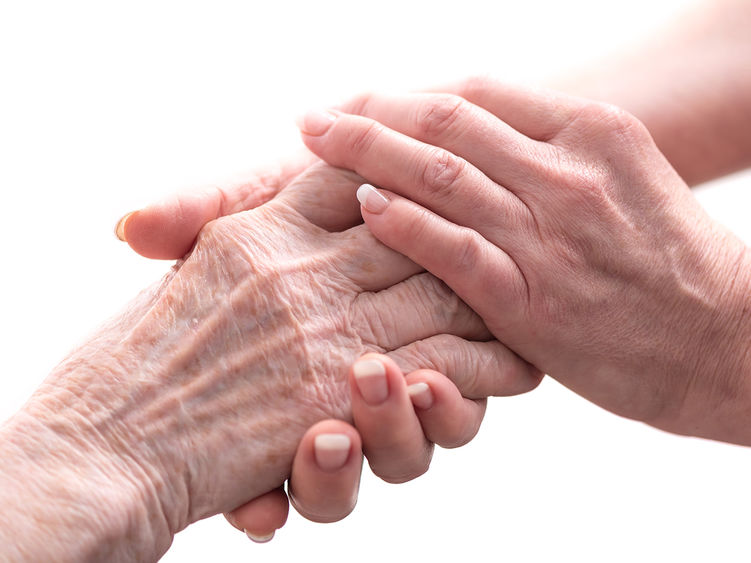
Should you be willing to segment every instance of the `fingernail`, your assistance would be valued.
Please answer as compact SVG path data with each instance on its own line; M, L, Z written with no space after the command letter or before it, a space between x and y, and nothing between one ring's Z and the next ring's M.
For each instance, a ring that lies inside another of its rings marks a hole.
M228 522L234 527L238 529L241 529L232 513L225 513L224 515Z
M115 228L115 233L117 237L120 241L127 242L125 234L125 227L128 220L135 212L130 212L123 216L118 222Z
M349 456L351 441L348 435L342 434L320 434L314 438L314 450L316 462L320 468L326 471L333 471L339 469L344 466Z
M326 132L337 117L334 113L323 110L314 110L309 112L302 116L296 119L296 123L299 129L305 134L313 136L318 136L322 135Z
M407 391L413 404L420 409L429 409L433 404L433 395L428 384L423 382L420 382L409 385Z
M358 361L354 364L353 369L355 380L359 391L366 403L373 406L380 404L388 397L388 386L386 375L385 366L379 361L372 359Z
M374 187L368 184L363 184L358 189L356 193L357 199L366 210L372 213L382 213L389 204L389 200Z
M275 531L273 531L269 534L265 535L255 535L245 529L244 531L247 537L251 540L256 543L266 543L270 541L275 535Z

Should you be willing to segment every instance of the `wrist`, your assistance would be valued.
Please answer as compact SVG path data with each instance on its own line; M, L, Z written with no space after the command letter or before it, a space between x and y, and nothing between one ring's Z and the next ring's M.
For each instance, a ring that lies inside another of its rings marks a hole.
M751 446L751 259L751 251L744 245L734 265L726 293L727 297L725 346L719 349L716 362L719 367L715 373L715 379L721 383L715 387L727 389L715 401L717 411L720 415L715 423L714 434L705 437L720 439L727 442ZM707 405L707 412L711 412L712 404Z
M714 245L708 244L705 248L711 249L707 254L712 256L713 267L704 271L704 275L713 288L707 291L702 319L694 323L696 334L682 380L683 390L679 401L668 417L654 425L670 432L751 446L751 355L749 348L751 341L751 254L746 246L731 234L714 232ZM723 244L719 249L716 243L719 239Z

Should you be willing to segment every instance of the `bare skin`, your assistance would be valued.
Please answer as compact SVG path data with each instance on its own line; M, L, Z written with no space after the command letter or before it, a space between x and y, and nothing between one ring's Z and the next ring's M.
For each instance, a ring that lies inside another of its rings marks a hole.
M646 128L633 116L615 107L548 91L532 90L476 79L461 86L455 95L370 96L360 100L359 115L330 112L311 112L302 123L305 145L331 164L351 169L386 190L368 187L359 193L366 223L380 240L418 262L439 277L481 315L492 333L517 353L582 396L615 413L677 433L751 445L745 422L750 401L751 360L748 348L751 326L746 298L751 287L751 259L745 244L704 213L684 182L658 150Z
M719 0L700 4L654 38L616 58L610 56L599 65L586 68L578 73L548 81L555 89L597 100L606 101L626 109L645 124L659 149L688 185L694 185L751 166L751 68L748 64L751 48L748 31L751 21L751 5L743 0ZM150 207L129 218L127 241L139 252L147 256L178 258L189 248L203 223L232 210L246 209L270 198L287 183L294 166L283 166L276 170L268 170L243 185L212 192L182 193L169 202ZM256 511L251 504L240 508L236 520L251 528L259 521L270 530L283 524L280 518L269 528L266 503L259 504ZM321 485L303 476L317 476L317 469L301 462L294 478L318 491ZM306 512L346 515L352 507L329 502L327 507L320 505ZM357 112L362 100L356 100L340 109L346 112ZM336 482L337 486L350 487L353 495L357 484L343 479ZM276 501L286 506L286 498L275 493ZM310 158L300 157L296 166L302 167ZM453 85L448 90L458 91L461 85ZM330 498L347 497L343 494L331 494Z
M174 534L196 520L231 509L280 485L289 475L295 449L309 426L328 417L350 420L349 390L345 374L353 361L367 351L385 352L410 370L410 363L430 364L444 372L478 369L459 361L471 356L486 366L509 394L529 390L538 384L541 374L497 343L473 342L490 336L480 319L442 284L407 259L376 241L359 220L352 193L358 182L356 176L321 165L309 169L272 202L253 211L217 220L204 228L192 252L162 282L149 289L58 366L20 412L1 427L0 438L3 513L0 532L9 560L154 560L166 551ZM37 542L38 519L53 522L56 533L44 542Z
M380 357L389 380L388 395L382 404L370 405L358 390L354 376L350 377L351 400L356 429L343 420L327 420L311 427L299 444L289 481L289 488L297 492L291 499L297 511L310 520L325 522L340 520L352 511L355 505L364 449L373 472L388 482L401 482L413 479L425 472L429 466L434 443L445 448L457 447L471 440L477 432L484 413L486 395L506 394L504 380L479 381L463 366L432 362L428 355L419 365L413 359L414 352L408 349L393 353L400 364L413 368L438 364L450 377L431 369L418 369L405 375L397 365L385 355ZM247 183L230 188L182 194L125 217L118 225L117 234L128 241L137 251L152 256L169 256L185 244L186 236L207 213L232 213L256 207L291 183L295 187L294 166L281 166L277 175L263 172ZM283 488L276 488L225 514L228 521L254 541L268 542L287 519L289 502ZM321 434L351 437L349 454L338 467L319 467L315 440ZM140 235L156 232L176 234L170 239ZM356 204L352 200L345 205L357 221ZM318 207L340 205L319 198ZM483 397L469 400L461 395L465 395ZM416 345L424 353L424 343Z
M600 64L549 82L552 87L572 94L617 105L633 114L646 125L660 150L685 181L692 186L751 166L751 64L751 40L748 31L751 26L751 4L744 0L711 0L695 6L658 35L618 56L610 56Z

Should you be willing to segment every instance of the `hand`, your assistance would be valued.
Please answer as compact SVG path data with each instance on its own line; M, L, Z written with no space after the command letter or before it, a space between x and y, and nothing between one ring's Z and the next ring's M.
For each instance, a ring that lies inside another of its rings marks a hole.
M457 447L467 442L475 435L483 416L485 399L465 400L448 378L432 370L418 370L407 376L408 380L419 379L419 383L430 386L426 394L409 395L416 404L416 409L412 408L399 368L388 358L382 357L389 376L393 373L399 374L391 388L390 407L394 412L389 418L378 415L379 410L370 409L353 386L353 413L370 452L369 460L375 473L388 481L403 481L412 479L427 471L431 455L419 457L405 456L401 442L413 445L427 440L445 447ZM295 509L310 520L330 522L342 519L352 511L356 502L362 456L359 445L361 438L357 431L344 421L328 420L316 424L308 430L298 446L288 487L296 491ZM176 248L190 245L202 226L194 218L207 216L213 218L216 210L240 211L232 205L219 206L215 200L243 202L250 209L261 203L259 195L269 192L262 187L270 184L283 185L282 181L247 182L234 189L224 189L206 192L183 192L165 201L125 216L129 230L118 228L119 236L137 250L148 249L147 256L175 257ZM278 488L248 502L225 515L230 523L258 542L269 541L286 521L289 505L284 488ZM323 434L332 435L354 436L351 453L337 470L318 467L315 451L316 438ZM422 424L422 428L412 422L416 416ZM389 445L374 447L385 439ZM405 429L411 430L412 435L405 436ZM262 173L261 178L274 176ZM429 453L432 449L419 448Z
M655 147L648 132L635 118L616 108L551 92L526 90L475 79L455 89L459 95L420 94L393 98L368 95L343 108L359 116L336 111L310 113L301 124L306 146L330 164L351 169L386 190L364 188L359 192L364 220L378 239L409 257L446 282L467 303L482 316L492 334L530 362L581 395L614 412L675 432L751 445L747 421L749 398L749 309L746 304L751 266L745 245L706 215L686 186Z
M59 365L20 413L3 426L2 435L18 437L0 442L0 447L16 449L13 459L36 461L3 468L3 474L38 479L39 500L29 493L30 502L43 502L45 488L71 487L71 498L82 499L80 488L96 484L97 495L129 496L121 513L104 515L96 499L64 517L54 543L35 546L59 553L90 553L93 549L150 560L165 550L174 533L200 518L228 510L279 486L289 474L295 448L308 426L330 417L349 419L349 394L343 375L351 361L368 351L386 352L408 371L417 364L441 371L460 384L475 374L494 382L497 394L512 394L534 388L540 373L496 342L479 342L490 337L484 325L455 295L409 260L379 244L361 224L354 194L357 177L322 165L312 167L272 201L258 209L213 221L204 228L190 255L165 278ZM33 518L19 510L6 512L4 533L33 529ZM99 540L106 524L106 535L118 544L104 546Z
M298 446L289 481L290 499L299 513L311 521L332 522L346 517L354 508L357 498L362 461L362 449L366 452L372 471L388 482L403 482L417 477L426 471L430 463L433 443L446 447L457 447L466 443L474 437L482 420L486 401L464 399L458 390L448 378L432 370L417 370L405 376L392 359L385 355L367 354L355 363L349 377L355 428L344 421L330 420L317 423L308 430ZM288 509L287 497L281 488L243 504L226 516L230 523L256 541L268 541L285 522ZM358 390L356 373L369 373L374 361L383 366L388 382L388 396L380 403L371 405Z

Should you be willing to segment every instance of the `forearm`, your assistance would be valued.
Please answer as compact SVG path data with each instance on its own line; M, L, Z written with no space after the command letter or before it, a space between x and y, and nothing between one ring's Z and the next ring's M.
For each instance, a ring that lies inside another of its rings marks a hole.
M751 27L751 4L745 0L722 0L704 3L677 21L659 37L620 58L611 57L586 71L553 81L553 86L577 95L609 102L628 110L646 124L660 149L688 184L693 185L751 166Z
M155 490L144 485L149 482L132 460L112 456L96 447L87 439L85 431L79 428L74 440L63 437L76 427L73 422L55 414L40 418L38 407L35 416L29 416L28 405L0 428L0 499L3 509L0 513L0 539L4 560L13 561L155 561L167 550L172 539Z
M149 424L133 425L123 418L123 412L137 416L149 406L149 394L144 385L134 385L147 379L148 349L156 347L146 339L143 346L132 338L133 332L157 301L161 283L145 291L120 314L106 324L55 368L21 410L0 427L0 501L4 508L0 515L0 537L4 554L14 561L155 561L168 549L174 532L187 524L174 513L184 507L186 499L175 493L175 477L169 483L163 466L155 461L163 448L158 446L158 437Z

